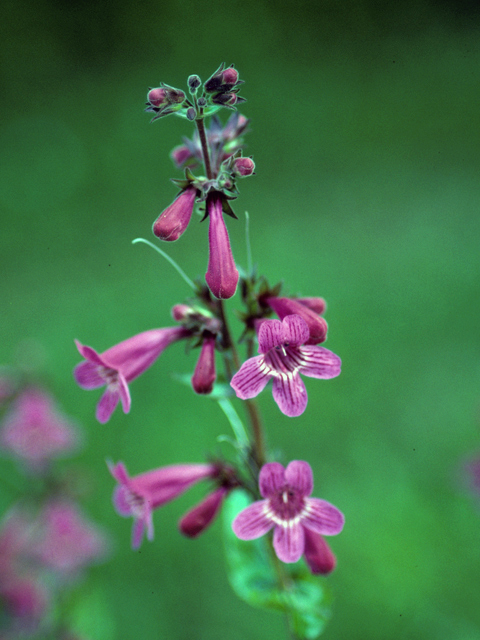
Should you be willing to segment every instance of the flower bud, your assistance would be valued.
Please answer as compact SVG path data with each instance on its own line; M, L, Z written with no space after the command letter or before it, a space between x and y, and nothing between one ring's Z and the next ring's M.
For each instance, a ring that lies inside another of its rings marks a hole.
M209 93L231 91L239 81L239 75L237 70L232 66L225 69L223 63L216 72L205 82L204 87L205 91Z
M188 120L193 121L194 121L196 116L196 112L194 108L192 107L191 107L187 109L186 116Z
M184 535L191 538L195 538L209 526L217 514L228 491L226 487L220 487L205 498L202 502L185 514L179 523L179 529Z
M173 161L178 168L180 168L191 159L194 157L187 145L181 145L174 148L170 154Z
M310 338L304 343L312 345L326 341L328 327L325 319L297 300L291 298L275 297L269 297L266 301L282 321L288 315L297 314L307 323L310 333Z
M222 203L220 195L217 193L207 199L207 209L209 216L209 260L205 279L213 295L220 299L227 299L231 297L235 294L239 277L239 273L236 268L231 249L227 230L222 213Z
M226 93L218 93L212 97L212 102L219 105L226 106L232 106L236 104L241 100L237 95L238 94L231 92Z
M310 297L306 298L293 298L316 313L320 315L324 313L326 309L326 303L324 299L319 297Z
M207 394L211 393L216 378L215 363L215 336L208 334L203 341L200 355L196 365L194 373L191 380L194 391L198 394Z
M334 569L336 565L336 560L335 556L321 535L304 527L305 537L305 542L304 557L312 573L325 575L331 573Z
M190 316L194 313L194 309L190 306L185 304L178 304L173 307L171 311L173 319L179 322L189 320Z
M252 159L248 157L237 157L233 162L232 166L232 170L235 175L239 177L244 177L252 175L254 173L255 165Z
M149 91L147 95L147 101L154 107L159 108L164 105L168 103L167 93L165 89L161 88L154 88Z
M190 93L195 94L197 89L199 88L201 84L201 80L198 75L190 75L188 79L188 84L190 92Z
M185 231L190 221L194 206L197 191L195 187L189 186L179 195L169 207L162 212L153 225L153 234L162 240L169 241L176 241Z

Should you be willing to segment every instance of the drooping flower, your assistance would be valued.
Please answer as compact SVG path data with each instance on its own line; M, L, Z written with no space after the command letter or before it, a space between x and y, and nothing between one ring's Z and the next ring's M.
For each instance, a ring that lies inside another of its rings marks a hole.
M153 510L169 502L182 494L189 488L201 480L207 478L214 478L218 473L217 466L208 464L193 464L173 465L159 468L133 477L129 476L123 463L119 462L117 465L109 464L110 471L119 484L114 491L113 502L118 514L125 517L133 516L134 520L132 532L132 546L135 550L140 546L145 530L149 540L153 540L154 533L152 515Z
M0 446L20 459L32 469L36 471L41 471L51 459L70 451L76 447L79 439L73 423L58 411L51 397L41 389L32 387L26 389L18 396L10 413L6 416L0 435Z
M328 379L340 375L341 361L339 357L325 348L308 344L310 333L307 323L298 315L288 315L282 320L263 320L258 331L259 351L260 355L247 360L233 377L230 383L238 398L245 399L256 397L265 387L269 380L273 378L273 397L282 412L286 415L292 417L301 415L305 409L308 401L306 389L300 374L315 378Z
M75 341L79 352L87 360L77 365L74 370L74 377L78 385L85 389L94 389L106 385L107 387L97 406L96 415L99 422L107 423L120 399L125 414L129 412L131 404L128 384L150 367L165 349L171 344L183 338L190 336L190 331L183 327L169 327L142 332L112 347L101 354L97 353L94 349Z
M153 234L164 241L176 241L185 231L190 221L192 214L197 193L197 189L193 186L189 186L178 195L172 204L163 211L153 224Z
M259 480L260 493L264 499L253 503L237 515L232 524L233 531L241 540L252 540L264 535L273 528L273 545L278 558L285 563L297 562L304 553L312 559L314 553L319 553L311 547L318 543L316 536L335 535L341 532L344 522L344 516L336 507L324 500L310 497L313 490L313 475L310 465L304 461L291 461L286 469L279 463L275 462L265 464L260 471ZM322 563L318 560L316 569L322 568ZM325 561L326 569L329 561Z
M108 548L106 536L98 527L86 519L75 503L66 499L51 501L42 510L38 518L34 550L35 556L41 564L56 571L66 574L72 574L84 567L104 557Z
M209 217L209 259L208 266L205 278L210 289L214 296L221 299L226 299L230 298L235 294L239 277L239 273L236 268L232 253L227 229L223 218L221 197L219 193L213 192L207 199L207 210Z
M325 310L325 303L323 299L319 298L309 298L299 299L283 297L269 297L266 301L282 321L286 316L294 314L299 316L307 323L310 333L309 337L305 344L316 344L326 341L328 325L324 319L320 314Z
M199 394L207 394L211 393L216 378L215 361L215 343L216 339L214 335L207 332L203 339L200 355L196 365L194 373L191 380L194 391Z

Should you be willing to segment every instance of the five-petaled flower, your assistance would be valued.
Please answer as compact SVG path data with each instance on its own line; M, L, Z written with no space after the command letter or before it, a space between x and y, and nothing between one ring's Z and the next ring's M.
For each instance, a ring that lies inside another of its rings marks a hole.
M147 368L151 366L165 349L174 342L190 336L191 332L185 328L180 326L149 330L134 336L112 347L101 354L97 353L94 349L75 341L80 354L86 359L74 368L74 377L79 386L85 389L94 389L106 385L107 387L97 406L96 415L98 421L105 424L110 418L119 401L121 401L124 413L128 413L131 405L128 383L143 373Z
M154 533L152 515L153 510L169 502L182 494L189 488L201 480L207 478L214 478L218 473L218 469L215 465L207 464L186 464L165 466L133 477L129 476L123 463L120 462L116 465L108 463L110 471L119 484L115 489L113 499L114 505L118 514L125 517L133 516L134 520L132 532L132 546L135 550L140 546L146 530L148 540L153 540Z
M341 532L344 522L344 516L336 507L324 500L310 497L313 490L313 475L310 465L304 461L291 461L286 469L278 462L267 463L262 467L259 477L259 485L260 493L264 499L253 503L237 515L232 524L233 531L241 540L250 540L258 538L274 528L273 545L278 558L285 563L295 563L304 554L314 555L316 542L321 545L323 535L335 535ZM327 560L323 572L320 563L312 568L317 573L328 573L335 565Z
M246 360L231 381L231 385L240 399L255 398L264 388L270 379L273 378L273 396L281 411L286 415L292 417L301 415L307 406L307 393L303 382L300 377L300 373L309 377L327 379L338 376L341 368L341 360L337 355L322 347L307 344L310 334L307 323L298 315L290 315L281 320L266 320L261 323L258 333L259 349L260 355Z

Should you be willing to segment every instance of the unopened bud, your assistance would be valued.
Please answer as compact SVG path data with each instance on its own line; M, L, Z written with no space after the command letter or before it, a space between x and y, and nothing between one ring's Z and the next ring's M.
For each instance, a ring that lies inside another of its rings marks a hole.
M147 95L147 101L153 106L159 108L164 105L168 103L167 94L166 90L162 88L154 88L149 91Z
M239 100L238 96L232 92L227 93L220 93L212 97L212 102L219 105L226 106L232 106L236 104Z
M198 75L190 75L188 79L188 83L189 89L191 94L195 94L197 89L201 85L201 81Z
M219 511L223 501L229 490L224 487L220 487L207 496L205 499L187 513L181 520L179 524L180 531L186 536L191 538L195 538L209 526Z
M255 165L252 159L248 157L239 157L234 160L232 165L232 169L234 174L239 177L244 177L252 175L254 173Z
M215 363L215 336L209 335L204 338L199 358L191 381L194 391L199 394L207 394L211 393L216 378Z
M223 63L219 68L204 84L205 91L209 93L222 92L227 92L234 88L239 81L239 75L237 70L232 66L225 69Z
M186 113L187 118L191 121L195 120L196 114L195 110L193 107L189 107Z

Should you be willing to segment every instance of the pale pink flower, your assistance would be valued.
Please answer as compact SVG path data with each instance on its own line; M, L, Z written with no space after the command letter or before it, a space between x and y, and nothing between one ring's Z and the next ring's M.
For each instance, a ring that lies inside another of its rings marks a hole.
M260 493L264 499L253 503L237 515L232 524L233 531L241 540L250 540L258 538L274 528L273 545L278 558L285 563L295 563L304 554L308 555L317 573L322 566L318 544L318 535L335 535L341 532L344 522L344 516L335 506L323 500L310 497L313 490L313 477L310 465L304 461L291 461L286 469L279 463L275 462L265 464L260 471L259 480ZM328 567L328 559L324 564Z
M328 379L340 375L341 361L339 357L325 348L308 344L310 333L307 323L298 315L290 315L281 320L263 320L258 331L259 351L261 355L248 359L233 377L230 383L238 398L245 399L256 397L265 387L269 380L273 378L273 397L282 412L286 415L292 417L303 414L308 401L306 389L300 374L315 378Z
M166 328L155 329L138 334L114 346L100 354L92 348L75 341L79 352L87 360L77 365L74 370L74 377L79 386L85 389L95 389L106 385L107 387L97 406L96 415L99 422L106 423L110 418L119 401L121 401L124 414L130 411L131 401L128 384L151 366L165 349L171 344L183 338L190 336L190 331L183 327L170 327Z
M56 571L66 574L73 574L82 568L101 559L106 555L108 548L107 538L103 532L83 515L77 505L67 499L61 499L48 503L42 510L37 521L35 541L32 552L43 565Z
M186 464L165 466L133 477L129 476L123 463L119 462L115 465L109 464L110 471L119 484L114 491L113 500L116 511L121 516L134 518L132 533L132 548L137 549L141 544L145 531L149 540L153 540L154 532L152 515L153 510L169 502L182 494L193 485L205 478L215 478L218 474L218 469L215 465L207 464Z
M17 398L12 409L5 419L0 434L0 446L20 459L34 470L42 470L51 459L69 452L76 447L79 437L74 423L59 412L52 398L45 392L38 388L31 387L24 390Z

